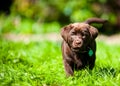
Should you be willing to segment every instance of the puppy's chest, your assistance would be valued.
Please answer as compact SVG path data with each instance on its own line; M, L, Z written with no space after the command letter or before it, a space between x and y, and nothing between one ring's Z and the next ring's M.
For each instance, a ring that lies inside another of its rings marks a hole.
M74 65L75 63L78 67L81 66L87 65L90 59L89 55L86 53L85 54L81 54L75 55L73 57L74 61Z

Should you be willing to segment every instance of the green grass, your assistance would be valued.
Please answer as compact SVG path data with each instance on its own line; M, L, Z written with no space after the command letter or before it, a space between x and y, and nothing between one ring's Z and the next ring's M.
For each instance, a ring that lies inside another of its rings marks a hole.
M86 69L81 71L75 72L75 76L73 77L67 78L65 77L64 68L62 63L61 48L61 43L57 42L51 42L47 41L41 42L32 42L28 43L16 42L7 41L2 39L0 42L0 86L120 86L120 45L108 45L102 42L98 42L97 45L97 56L95 68L91 71Z

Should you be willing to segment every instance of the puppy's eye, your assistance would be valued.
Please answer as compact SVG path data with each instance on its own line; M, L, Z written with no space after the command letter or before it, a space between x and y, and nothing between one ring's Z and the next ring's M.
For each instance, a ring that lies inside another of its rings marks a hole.
M88 35L88 31L86 30L85 29L82 33L85 35Z
M71 32L71 35L75 35L77 33L75 32Z
M84 36L83 34L82 38L86 38L85 34Z
M87 33L89 31L85 30L84 29L83 33Z
M83 32L81 35L82 35L82 38L86 38L86 36Z

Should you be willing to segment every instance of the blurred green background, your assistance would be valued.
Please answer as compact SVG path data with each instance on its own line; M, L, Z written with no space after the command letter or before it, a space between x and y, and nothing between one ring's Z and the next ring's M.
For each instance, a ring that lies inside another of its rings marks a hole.
M17 33L38 33L55 32L59 32L60 28L69 23L74 22L81 22L91 17L97 17L101 18L106 19L109 21L108 24L104 25L104 29L100 26L97 25L98 28L100 32L108 34L115 33L120 31L120 0L78 0L0 0L0 33L6 33L10 32Z
M0 0L0 86L120 86L120 29L120 0ZM96 41L97 43L96 61L95 68L91 71L87 69L75 72L75 77L66 78L62 61L61 47L60 30L63 26L73 22L81 22L86 20L86 18L96 17L108 20L108 22L104 26L95 24L94 25L99 31L101 33Z

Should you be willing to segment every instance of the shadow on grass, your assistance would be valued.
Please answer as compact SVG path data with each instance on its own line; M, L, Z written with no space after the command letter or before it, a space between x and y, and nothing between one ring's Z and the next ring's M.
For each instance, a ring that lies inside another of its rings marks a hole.
M110 76L115 77L117 73L117 71L120 71L112 67L100 67L97 71L97 73L96 71L97 76L102 76L103 77L107 75L108 76Z
M102 77L100 78L105 77L112 77L113 78L117 76L120 72L120 70L112 67L98 67L96 68L92 69L94 70L89 70L88 68L83 70L77 71L75 71L75 75L74 78L78 78L82 77L80 78L84 77L82 78L87 77L92 77L90 76L97 78L98 78Z

